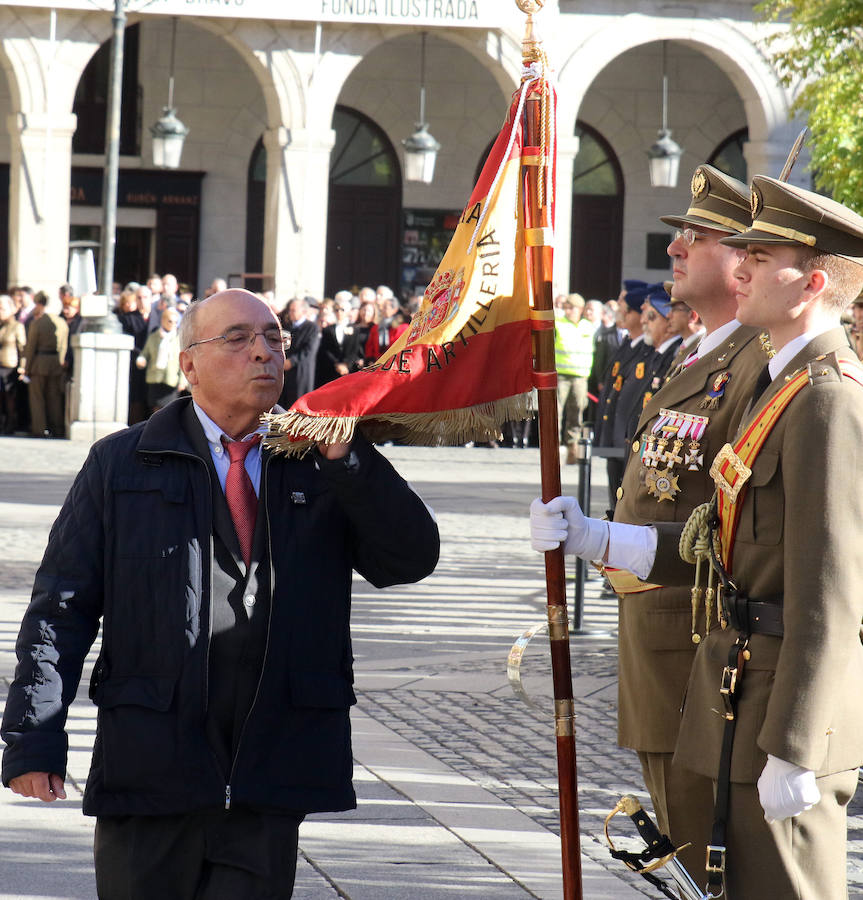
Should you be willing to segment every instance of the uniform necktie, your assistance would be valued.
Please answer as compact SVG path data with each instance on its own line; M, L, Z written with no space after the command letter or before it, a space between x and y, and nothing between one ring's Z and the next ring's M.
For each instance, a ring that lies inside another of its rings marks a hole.
M755 405L770 384L772 380L769 370L769 365L765 365L763 369L760 373L756 381L751 401L751 406Z
M249 451L261 441L261 434L256 434L248 441L230 441L223 436L222 443L230 458L230 464L225 483L225 494L239 543L243 559L247 568L250 564L252 544L256 520L258 501L252 482L245 467L245 459Z

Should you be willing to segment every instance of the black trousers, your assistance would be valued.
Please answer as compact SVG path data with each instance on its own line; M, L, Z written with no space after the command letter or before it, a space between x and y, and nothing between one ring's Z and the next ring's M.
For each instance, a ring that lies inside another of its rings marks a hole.
M166 816L99 817L96 824L94 851L98 900L276 900L291 898L296 871L298 830L303 815L265 814L249 810L238 809Z

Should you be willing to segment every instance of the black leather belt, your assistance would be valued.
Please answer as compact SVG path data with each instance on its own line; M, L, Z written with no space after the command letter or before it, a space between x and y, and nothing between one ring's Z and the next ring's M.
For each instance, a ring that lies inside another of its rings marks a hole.
M723 593L722 602L729 626L745 634L758 634L782 637L784 633L782 596L763 601L753 600L735 591Z

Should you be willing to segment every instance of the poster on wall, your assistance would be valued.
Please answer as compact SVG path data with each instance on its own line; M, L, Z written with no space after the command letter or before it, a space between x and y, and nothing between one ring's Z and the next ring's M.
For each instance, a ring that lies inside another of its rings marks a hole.
M401 270L400 283L400 295L406 298L415 293L422 293L430 282L452 238L462 211L425 209L404 209L403 214L403 224L400 263Z

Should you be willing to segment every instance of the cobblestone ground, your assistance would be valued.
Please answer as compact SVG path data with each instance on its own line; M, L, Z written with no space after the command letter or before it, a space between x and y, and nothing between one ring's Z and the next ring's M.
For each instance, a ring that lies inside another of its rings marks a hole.
M402 471L415 456L421 461L417 472L407 474L436 509L450 549L433 581L384 601L361 584L355 586L355 629L360 640L405 642L405 669L410 669L409 654L441 654L439 668L449 676L463 676L465 684L499 683L506 661L500 650L528 622L541 618L543 604L534 561L518 554L525 537L511 523L527 509L521 496L510 496L522 465L520 454L493 455L474 450L469 469L475 485L471 487L458 450L434 453L435 470L423 458L424 448L398 448ZM416 684L366 687L359 677L359 705L364 711L411 742L551 830L558 831L557 782L552 710L528 706L506 686L496 689L437 688L433 677L424 684L419 671ZM598 577L591 575L587 585L585 628L606 634L572 637L572 668L581 689L576 699L579 806L583 853L615 873L621 865L611 860L601 836L605 817L622 792L635 792L645 801L636 756L615 746L616 600L603 592ZM0 697L11 678L15 635L51 523L85 452L66 442L6 441L0 441L0 593L5 606L0 626ZM848 839L849 898L863 900L863 790L859 790L850 807ZM547 639L539 634L530 647L525 683L531 697L550 697ZM485 606L483 634L465 620L465 585L493 585L502 602ZM89 719L76 726L76 749L85 757L93 726ZM472 533L461 514L467 504L480 522ZM623 875L646 896L657 897L641 878ZM459 652L450 658L435 642L441 636ZM506 578L489 579L495 567L507 572ZM478 474L484 472L488 483L479 486ZM403 635L413 627L409 642ZM518 597L523 605L513 612ZM375 659L366 668L376 670Z
M557 772L553 731L549 726L553 711L530 707L512 694L470 696L440 691L398 690L360 691L359 704L371 716L552 831L559 834ZM605 818L627 785L646 805L649 801L641 786L640 766L634 754L615 747L616 705L608 700L588 697L576 700L577 755L580 829L583 853L610 870L622 865L610 859L606 845L601 838ZM614 672L615 662L608 647L590 651L573 651L573 660L596 673ZM493 674L501 665L488 660L457 668L467 676ZM628 881L640 888L641 880L634 876ZM644 896L655 897L645 882ZM546 665L544 673L550 678L550 665Z

